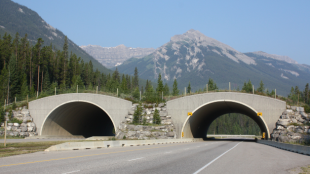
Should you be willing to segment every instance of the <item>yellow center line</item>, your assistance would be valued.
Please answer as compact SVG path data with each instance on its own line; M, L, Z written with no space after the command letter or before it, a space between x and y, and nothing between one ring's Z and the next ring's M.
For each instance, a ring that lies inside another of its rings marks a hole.
M135 151L145 150L152 149L160 148L164 147L168 147L172 146L183 145L181 144L177 144L175 145L163 146L159 147L147 148L132 150L120 151L104 153L95 154L79 156L69 157L64 158L52 159L46 160L36 161L21 163L12 164L2 165L0 167L13 166L27 164L37 163L44 162L53 161L69 159L78 158L94 156L110 154L119 153L121 153Z

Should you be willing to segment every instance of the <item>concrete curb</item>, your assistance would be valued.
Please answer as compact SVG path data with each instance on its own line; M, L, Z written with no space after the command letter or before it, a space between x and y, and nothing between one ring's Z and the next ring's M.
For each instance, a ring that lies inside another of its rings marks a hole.
M310 146L306 146L290 144L281 143L273 141L265 140L259 140L256 142L263 144L279 148L285 150L298 153L308 155L310 155Z
M56 145L50 147L45 150L46 151L56 151L73 150L94 149L108 148L115 147L141 146L150 145L161 144L182 143L194 142L203 141L203 139L198 139L188 138L186 139L165 139L145 140L127 140L107 141L103 141L83 142L69 142Z

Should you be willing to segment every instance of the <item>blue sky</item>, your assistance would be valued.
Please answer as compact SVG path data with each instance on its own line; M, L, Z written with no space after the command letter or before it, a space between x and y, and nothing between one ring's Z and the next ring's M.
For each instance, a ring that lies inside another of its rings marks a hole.
M132 0L128 1L62 0L45 1L33 0L12 0L37 12L47 23L60 30L78 45L98 45L106 47L111 47L123 44L130 47L140 47L144 48L151 47L155 48L159 47L170 40L173 35L185 33L187 30L192 29L198 30L207 36L220 41L242 52L262 51L273 54L286 55L301 63L310 64L310 0L286 1L285 0L279 1L227 1L193 1L172 0L158 1L144 0L138 1Z

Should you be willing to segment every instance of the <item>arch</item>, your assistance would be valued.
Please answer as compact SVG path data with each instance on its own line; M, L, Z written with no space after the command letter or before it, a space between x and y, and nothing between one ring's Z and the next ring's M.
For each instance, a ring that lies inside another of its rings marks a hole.
M116 125L110 114L103 108L95 103L89 101L81 100L72 100L63 103L57 106L50 111L45 117L40 131L40 135L47 136L68 136L81 135L85 137L96 136L112 136L113 127L116 131Z
M205 103L196 108L192 112L192 116L186 118L184 122L182 127L181 132L184 132L184 137L189 138L205 138L209 127L214 120L224 114L231 113L240 113L248 116L254 120L258 125L260 127L261 131L266 133L267 138L269 138L269 129L267 124L262 116L257 116L258 111L257 111L252 107L244 103L234 100L215 100L210 102Z

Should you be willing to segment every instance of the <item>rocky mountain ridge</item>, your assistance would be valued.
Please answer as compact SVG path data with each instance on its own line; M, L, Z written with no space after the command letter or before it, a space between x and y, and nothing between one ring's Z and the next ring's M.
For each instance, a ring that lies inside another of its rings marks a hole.
M98 62L107 67L114 67L120 65L125 61L130 58L134 57L137 58L141 58L150 54L154 52L156 50L153 48L139 48L126 47L126 46L122 44L115 47L102 47L97 45L93 45L81 46L79 47L81 48L96 59Z
M298 86L302 89L306 83L310 81L310 71L309 66L297 64L297 62L286 56L269 55L269 54L260 52L248 53L242 53L225 44L204 35L198 31L192 29L183 34L171 37L169 42L156 49L154 53L139 59L132 58L125 61L122 65L118 66L118 70L122 73L131 74L136 66L139 70L141 78L148 79L155 82L160 72L163 80L172 86L173 80L177 79L180 89L186 87L190 81L193 90L197 90L200 88L204 88L209 78L213 78L221 89L227 89L230 81L232 85L232 89L241 89L245 81L251 80L253 84L257 87L262 79L269 91L277 88L277 94L286 95L289 93L291 86Z

